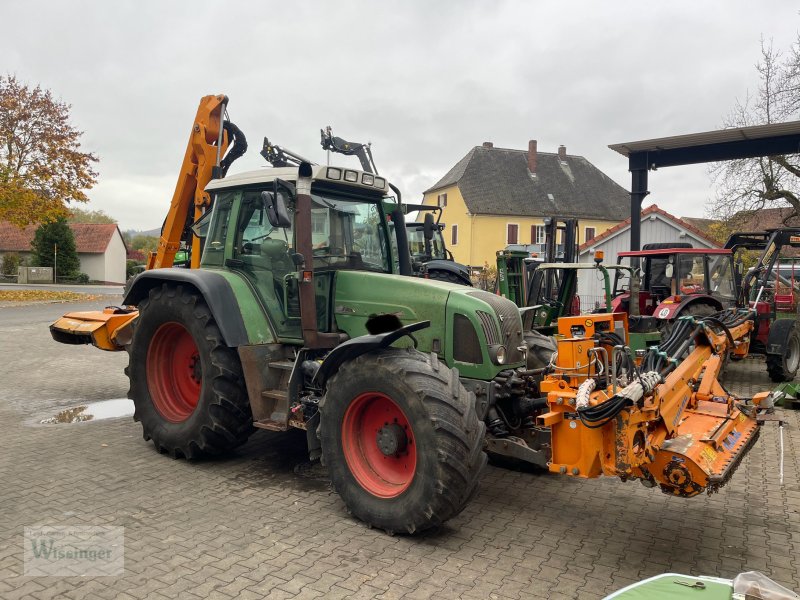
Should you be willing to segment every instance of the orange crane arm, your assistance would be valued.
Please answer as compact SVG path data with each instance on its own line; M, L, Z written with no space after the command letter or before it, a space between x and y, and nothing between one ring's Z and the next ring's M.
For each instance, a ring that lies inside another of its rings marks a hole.
M182 241L191 241L191 268L199 267L201 255L200 238L184 234L188 225L198 220L210 205L210 196L203 190L212 179L223 177L231 163L245 152L247 145L243 134L231 123L223 119L228 100L225 95L210 95L202 98L195 117L186 151L170 206L163 227L157 251L148 254L147 269L172 267ZM109 307L101 311L69 312L50 326L51 334L56 341L69 344L92 344L103 350L120 351L130 341L131 325L138 316L138 311L130 307ZM229 142L233 144L228 153Z
M149 253L147 269L171 267L176 253L179 249L188 216L193 206L192 221L199 219L210 204L210 197L203 189L217 175L215 169L226 152L229 144L228 133L223 126L223 113L228 101L225 95L210 95L202 98L199 105L168 213L162 231L157 251ZM191 268L199 268L200 254L200 240L194 236L192 240L191 257Z

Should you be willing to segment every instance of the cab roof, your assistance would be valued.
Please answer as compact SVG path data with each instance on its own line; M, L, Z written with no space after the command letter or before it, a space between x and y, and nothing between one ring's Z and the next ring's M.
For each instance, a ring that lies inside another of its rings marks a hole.
M391 191L385 178L354 169L348 169L336 166L312 165L312 180L317 181L324 181L336 185L344 186L386 194ZM233 174L221 179L214 179L204 188L208 191L220 190L228 188L271 183L277 178L292 182L298 180L298 166L289 167L270 167Z

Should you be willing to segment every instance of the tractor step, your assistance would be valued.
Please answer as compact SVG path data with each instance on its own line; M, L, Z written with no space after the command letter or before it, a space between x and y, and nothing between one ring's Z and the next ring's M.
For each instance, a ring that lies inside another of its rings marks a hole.
M275 400L286 401L288 397L286 390L280 390L276 389L274 390L268 390L262 391L262 397L265 398Z
M274 361L268 363L270 368L278 369L290 371L294 368L294 361Z
M253 421L253 426L262 429L274 431L286 431L287 428L279 423L268 419L264 419L257 421Z

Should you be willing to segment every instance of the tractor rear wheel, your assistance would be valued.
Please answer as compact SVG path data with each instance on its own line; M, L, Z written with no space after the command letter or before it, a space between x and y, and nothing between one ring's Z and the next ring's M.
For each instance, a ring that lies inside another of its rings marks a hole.
M322 447L322 461L328 468L333 485L352 514L372 526L392 532L416 532L438 526L461 512L476 492L480 475L487 461L483 448L485 425L476 416L474 398L460 383L457 372L440 363L435 355L427 356L415 350L392 348L361 356L344 364L327 385L327 390L319 405L320 417L319 435Z
M768 374L773 382L786 382L794 379L800 366L800 329L794 319L780 319L772 322L769 333L767 345L768 350L778 346L780 353L773 353L767 354L766 359Z
M157 449L174 457L192 459L225 452L245 442L252 431L252 416L238 356L235 351L224 344L222 336L209 309L199 294L182 286L163 285L151 290L147 299L140 302L131 342L128 347L129 365L126 371L130 381L128 397L135 402L134 420L142 422L144 440L152 440Z

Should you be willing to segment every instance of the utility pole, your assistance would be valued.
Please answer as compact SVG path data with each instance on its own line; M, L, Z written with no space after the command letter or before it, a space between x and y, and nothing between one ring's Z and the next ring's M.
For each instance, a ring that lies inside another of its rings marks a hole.
M53 283L57 283L57 243L54 243L54 274Z

